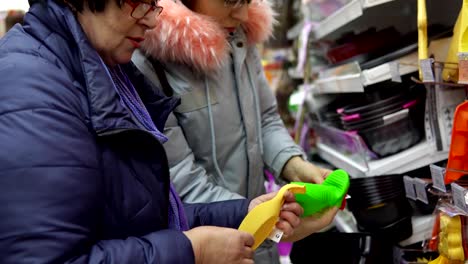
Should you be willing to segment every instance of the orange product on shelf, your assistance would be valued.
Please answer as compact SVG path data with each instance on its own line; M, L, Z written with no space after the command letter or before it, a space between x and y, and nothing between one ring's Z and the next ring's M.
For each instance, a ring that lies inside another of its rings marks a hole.
M468 101L465 100L464 102L457 106L454 116L453 126L452 131L450 148L448 160L445 177L445 184L448 184L459 179L459 178L468 173Z

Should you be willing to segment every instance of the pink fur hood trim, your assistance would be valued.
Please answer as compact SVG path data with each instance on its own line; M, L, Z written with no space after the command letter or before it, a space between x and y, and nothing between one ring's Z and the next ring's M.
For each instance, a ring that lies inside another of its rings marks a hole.
M159 3L164 9L157 19L155 28L146 32L142 48L146 54L166 63L182 63L191 67L200 72L208 72L216 70L222 66L226 61L228 57L230 48L225 30L211 18L194 12L189 9L178 0L160 0ZM247 37L247 42L250 44L260 43L267 40L271 36L274 22L274 12L268 0L253 0L248 9L248 21L242 25Z

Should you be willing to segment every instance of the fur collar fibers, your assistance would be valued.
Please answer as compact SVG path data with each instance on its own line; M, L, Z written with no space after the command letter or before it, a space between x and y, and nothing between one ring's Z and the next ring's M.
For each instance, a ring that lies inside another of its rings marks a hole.
M181 63L189 66L200 72L210 72L219 69L226 61L229 55L230 48L225 30L211 18L194 12L189 9L178 0L160 0L159 3L164 8L162 13L157 18L156 27L146 32L145 36L145 40L142 45L143 51L154 58L165 63ZM269 0L253 0L249 6L248 13L249 20L241 26L246 34L248 44L253 44L260 43L267 40L271 36L274 23L274 13Z

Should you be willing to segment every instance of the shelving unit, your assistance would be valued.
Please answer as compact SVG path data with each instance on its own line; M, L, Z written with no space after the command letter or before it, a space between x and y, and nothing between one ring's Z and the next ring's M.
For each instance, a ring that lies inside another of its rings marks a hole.
M417 72L419 61L415 46L409 45L402 49L378 58L385 63L369 68L363 68L368 61L361 63L355 61L321 71L318 78L311 85L311 92L308 104L310 109L317 109L331 101L334 96L344 93L358 93L365 92L366 87L385 81L398 79L402 76ZM374 26L377 30L393 26L403 35L410 32L414 32L416 28L416 3L403 0L353 0L324 20L316 24L312 32L315 41L332 41L344 34L351 32L358 34ZM432 138L428 137L427 140L399 153L382 159L364 162L359 158L354 157L354 159L327 145L318 143L318 152L321 157L336 167L346 169L352 176L359 177L375 176L396 173L404 173L446 159L448 154L445 148L441 151L437 149ZM443 4L437 1L432 1L428 6L429 17L433 18L432 22L452 26L456 17L450 18L446 15L440 15L443 9L445 14L454 13L450 10L459 10L459 3ZM444 59L450 42L448 38L431 41L429 51L437 58ZM396 58L398 53L407 54L389 62L387 58ZM406 19L395 19L395 17L402 18Z
M458 90L426 85L426 91L432 91L435 114L427 110L431 102L426 102L426 114L423 118L426 126L426 135L423 141L411 147L393 155L376 160L368 160L369 152L364 148L351 136L344 135L332 129L320 130L320 124L315 129L316 134L321 136L316 145L319 156L335 167L343 169L353 178L378 176L392 174L403 174L448 159L448 152L446 147L438 149L435 136L431 136L431 128L434 122L440 123L447 116L453 114L449 110L456 106L456 100L449 100L455 98L462 98ZM319 77L313 81L309 88L311 92L306 100L308 108L312 111L321 111L343 93L361 93L374 88L369 86L385 81L398 79L402 76L417 72L419 61L415 48L417 44L406 43L403 38L401 42L408 46L384 55L370 62L366 57L355 55L356 61L324 70L319 72ZM399 0L353 0L322 21L314 24L309 41L317 43L334 43L337 48L353 36L371 30L379 31L391 28L397 30L402 38L417 32L417 1ZM439 25L453 27L461 6L462 1L450 1L426 0L429 26ZM425 240L432 227L431 217L412 217L413 235L401 243L405 245L416 243ZM438 61L444 61L450 42L446 39L432 40L429 47L430 54ZM299 22L288 34L288 38L298 37L305 22ZM449 139L451 128L444 130L440 129L442 138ZM365 54L370 58L382 50ZM317 113L318 119L323 121L324 117L323 113ZM345 223L339 214L336 223ZM297 77L302 74L290 71L290 75ZM376 65L377 60L385 63ZM345 95L338 99L346 99Z
M329 69L321 73L322 76L328 76L317 79L314 83L315 87L313 91L314 94L336 93L343 93L364 92L364 87L392 79L397 74L400 76L418 71L418 56L416 52L414 52L393 61L385 63L369 69L361 70L358 64L354 62ZM430 53L434 55L437 58L443 58L448 50L450 42L450 38L446 38L438 40L432 41L429 47ZM397 64L398 73L394 70L392 70L392 64ZM345 75L341 73L345 71Z
M321 39L325 37L353 21L364 15L367 9L372 8L389 2L398 1L396 0L353 0L347 4L340 9L335 12L324 20L313 24L316 24L312 33L315 39ZM298 37L304 24L303 19L287 31L287 39L293 39Z
M319 39L324 37L329 34L359 17L362 16L366 9L389 2L396 0L353 0L342 8L336 12L319 23L313 32L315 37L315 38Z
M339 73L326 78L317 79L314 83L313 94L336 93L344 93L363 92L365 87L373 84L392 79L391 63L398 63L398 73L400 76L418 71L417 62L417 53L413 53L396 60L380 65L370 69L365 70L355 73L340 75ZM346 67L348 65L344 65L327 71L340 72L340 68Z
M357 74L337 75L332 77L316 80L314 83L314 89L311 91L315 94L332 93L343 93L362 92L364 91L363 86L361 80L361 74Z
M324 144L318 143L317 146L319 155L328 162L336 167L344 169L353 177L362 177L377 176L387 174L399 174L416 169L429 164L444 160L448 158L448 152L436 152L435 147L431 142L424 141L406 150L391 156L377 160L368 162L367 165L357 162Z
M400 76L404 75L418 71L417 62L418 57L416 53L412 53L397 60L377 66L371 69L365 70L362 73L361 80L363 86L367 86L378 83L384 81L392 79L392 75L391 64L396 62L398 65L398 73Z

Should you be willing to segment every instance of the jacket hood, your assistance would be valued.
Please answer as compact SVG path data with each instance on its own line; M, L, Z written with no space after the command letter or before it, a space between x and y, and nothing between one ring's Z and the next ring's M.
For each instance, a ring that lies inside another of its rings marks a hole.
M163 12L157 17L157 24L155 28L146 32L145 36L145 40L142 46L144 52L155 59L167 63L181 63L189 66L200 72L210 72L218 69L226 62L229 55L230 48L227 38L227 33L221 26L210 17L193 12L178 0L160 0L159 4L164 8ZM270 4L269 0L253 0L248 9L248 21L240 26L246 34L248 44L253 44L260 43L267 40L272 34L273 26L275 22L274 18L275 14Z

